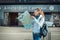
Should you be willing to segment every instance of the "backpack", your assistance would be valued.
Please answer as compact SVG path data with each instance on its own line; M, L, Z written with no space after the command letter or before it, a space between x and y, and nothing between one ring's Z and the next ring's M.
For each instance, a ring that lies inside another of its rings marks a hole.
M44 36L43 37L43 38L47 36L48 30L47 29L48 25L47 27L46 23L44 23L42 28L40 28L40 37Z

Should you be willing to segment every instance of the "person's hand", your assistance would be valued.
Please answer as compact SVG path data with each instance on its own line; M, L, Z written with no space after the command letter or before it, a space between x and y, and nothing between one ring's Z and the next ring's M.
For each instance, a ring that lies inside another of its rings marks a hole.
M30 17L34 18L36 17L32 16Z

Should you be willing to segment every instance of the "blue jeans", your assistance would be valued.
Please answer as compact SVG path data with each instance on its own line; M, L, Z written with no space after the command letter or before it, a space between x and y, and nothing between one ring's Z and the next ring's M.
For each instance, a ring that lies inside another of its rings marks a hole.
M40 33L33 33L33 40L40 40Z

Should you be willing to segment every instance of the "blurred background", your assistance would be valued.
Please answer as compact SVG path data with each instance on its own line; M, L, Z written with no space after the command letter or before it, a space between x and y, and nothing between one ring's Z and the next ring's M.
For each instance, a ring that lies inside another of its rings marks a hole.
M0 0L0 40L32 40L32 29L28 30L24 29L24 26L21 21L20 23L17 18L17 17L23 13L24 11L28 10L31 15L33 15L33 13L34 9L38 8L43 10L44 11L46 24L48 25L48 34L45 39L46 40L60 40L60 0Z

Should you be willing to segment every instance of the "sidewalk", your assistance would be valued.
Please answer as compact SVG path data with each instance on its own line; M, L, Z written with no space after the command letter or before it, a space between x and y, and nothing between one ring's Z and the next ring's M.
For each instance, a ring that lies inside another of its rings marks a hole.
M0 27L0 40L32 40L32 29L28 30L27 30L22 27ZM45 40L60 40L60 28L56 27L58 28L54 27L54 28L51 27L47 29L49 30L49 31L47 36L46 36Z

